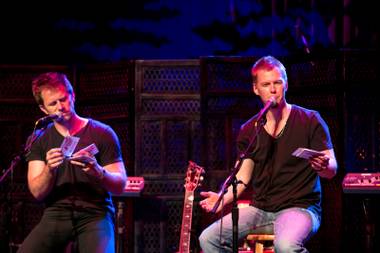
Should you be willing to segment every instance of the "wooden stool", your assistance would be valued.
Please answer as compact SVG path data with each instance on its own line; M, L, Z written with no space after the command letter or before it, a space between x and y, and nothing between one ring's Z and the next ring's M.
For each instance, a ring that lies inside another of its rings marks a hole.
M254 253L263 253L264 251L264 243L267 241L271 241L273 244L274 236L273 234L250 234L246 237L245 242L245 246L244 244L243 248L251 248L248 246L248 242L250 241L254 244L255 248L255 249ZM238 208L244 208L250 205L250 200L239 200L238 203ZM274 251L275 250L271 251L274 252Z
M274 235L272 234L250 234L246 237L246 241L253 241L253 242L255 246L255 253L263 253L264 251L264 242L269 241L273 242L274 238Z

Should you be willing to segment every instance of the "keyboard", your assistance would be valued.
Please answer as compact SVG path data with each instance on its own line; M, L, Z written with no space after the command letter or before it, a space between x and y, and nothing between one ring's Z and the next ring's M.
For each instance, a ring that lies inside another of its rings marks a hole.
M363 193L368 194L366 193L375 194L380 194L380 173L347 173L343 180L342 184L343 192L346 193L356 193L360 194Z

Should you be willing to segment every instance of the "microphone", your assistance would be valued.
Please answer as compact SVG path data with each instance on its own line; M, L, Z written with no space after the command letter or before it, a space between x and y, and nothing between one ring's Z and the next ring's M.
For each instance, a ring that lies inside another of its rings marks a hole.
M260 122L266 114L268 111L268 110L277 106L277 103L275 97L271 97L265 104L263 108L260 111L257 118L256 122Z
M35 128L43 128L45 127L54 120L55 120L62 117L62 113L58 113L54 114L48 115L39 119L35 122Z

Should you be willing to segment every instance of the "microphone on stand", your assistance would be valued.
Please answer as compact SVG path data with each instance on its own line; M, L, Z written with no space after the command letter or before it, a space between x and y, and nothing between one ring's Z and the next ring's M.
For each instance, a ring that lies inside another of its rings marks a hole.
M43 128L45 127L54 120L55 120L62 117L62 113L58 113L54 114L48 115L39 119L35 122L35 128Z
M256 123L257 125L257 122L261 122L265 116L269 109L273 108L277 106L277 103L275 97L273 96L266 102L264 106L260 111L257 118Z

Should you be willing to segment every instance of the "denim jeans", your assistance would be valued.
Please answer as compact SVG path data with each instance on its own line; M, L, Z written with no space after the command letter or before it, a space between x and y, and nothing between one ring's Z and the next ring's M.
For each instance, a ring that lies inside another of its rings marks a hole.
M303 208L290 208L282 210L278 212L266 212L250 205L249 207L239 208L238 236L239 240L244 238L251 233L275 233L274 245L276 253L304 252L308 252L304 244L312 235L316 233L320 225L320 217L311 211ZM203 253L209 253L232 252L232 224L231 213L221 219L215 222L205 229L200 236L199 240Z
M88 208L84 209L74 209L66 207L48 207L45 210L41 220L23 242L18 252L23 253L25 252L29 253L36 252L40 253L63 252L65 248L70 241L74 241L80 252L92 252L96 253L101 252L115 252L114 233L114 224L112 215L105 211L97 210Z

